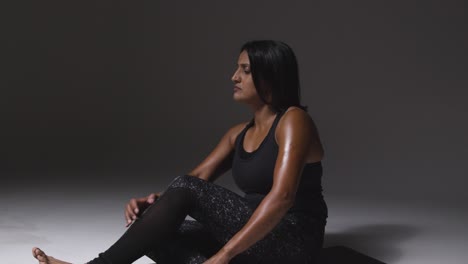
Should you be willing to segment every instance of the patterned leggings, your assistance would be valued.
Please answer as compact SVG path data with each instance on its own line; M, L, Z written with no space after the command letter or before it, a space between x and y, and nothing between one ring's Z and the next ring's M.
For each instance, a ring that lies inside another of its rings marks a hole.
M202 263L213 255L234 235L246 224L255 209L251 201L231 191L213 183L191 176L186 175L176 177L156 202L150 205L114 245L87 264L129 264L145 255L160 264L195 264ZM276 227L265 237L240 254L233 258L230 263L242 264L259 263L314 263L323 242L325 220L320 220L309 216L288 213ZM187 214L197 221L185 220Z

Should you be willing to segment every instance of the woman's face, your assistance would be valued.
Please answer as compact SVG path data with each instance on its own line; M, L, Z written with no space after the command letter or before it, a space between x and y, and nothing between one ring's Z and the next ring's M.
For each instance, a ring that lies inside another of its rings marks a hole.
M233 96L236 101L248 102L253 103L259 103L260 99L255 88L251 72L250 63L248 54L245 50L240 53L238 60L237 68L233 75L231 79L234 84Z

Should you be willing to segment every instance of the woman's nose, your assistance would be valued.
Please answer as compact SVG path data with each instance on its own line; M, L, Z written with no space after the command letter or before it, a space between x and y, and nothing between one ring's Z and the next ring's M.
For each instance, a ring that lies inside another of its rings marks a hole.
M239 83L240 81L240 79L237 73L237 71L236 71L231 78L232 82L235 83Z

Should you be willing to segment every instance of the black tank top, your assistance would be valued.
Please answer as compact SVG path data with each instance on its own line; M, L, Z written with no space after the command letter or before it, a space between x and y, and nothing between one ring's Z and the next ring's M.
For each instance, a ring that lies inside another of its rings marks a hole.
M249 122L237 137L235 141L235 151L232 166L232 173L234 180L237 185L245 194L252 206L256 207L270 190L272 186L274 169L278 153L278 146L275 140L275 129L284 111L277 114L273 123L268 133L257 149L252 152L245 151L243 144L246 132L254 123L254 118ZM320 161L318 162L305 164L297 192L294 206L290 210L290 212L302 212L322 218L327 218L327 207L323 199L321 182L322 172L322 165Z

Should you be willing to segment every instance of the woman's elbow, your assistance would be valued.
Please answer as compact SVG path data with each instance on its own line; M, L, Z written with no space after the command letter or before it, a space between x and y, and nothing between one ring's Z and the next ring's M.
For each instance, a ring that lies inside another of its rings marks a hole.
M277 195L277 197L280 203L283 207L288 210L294 205L295 201L295 194L288 192L279 192Z

